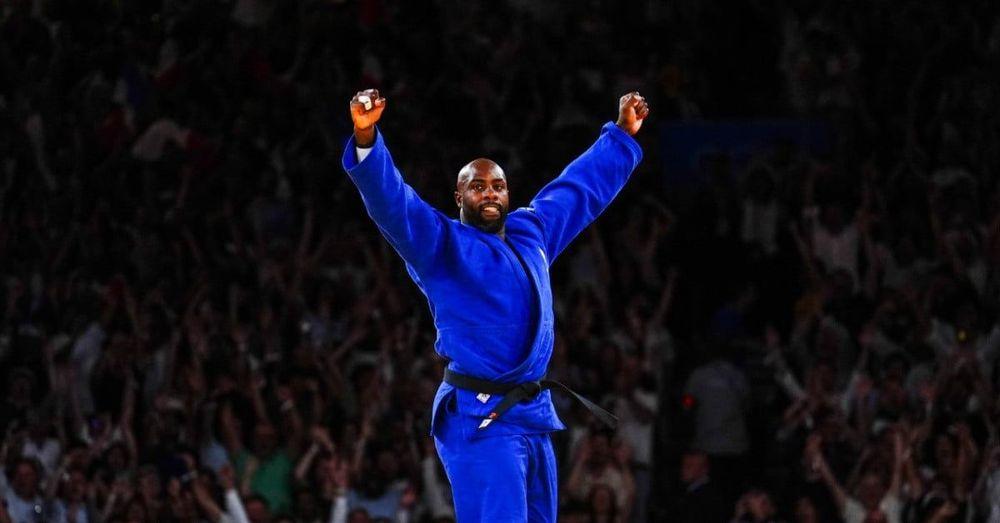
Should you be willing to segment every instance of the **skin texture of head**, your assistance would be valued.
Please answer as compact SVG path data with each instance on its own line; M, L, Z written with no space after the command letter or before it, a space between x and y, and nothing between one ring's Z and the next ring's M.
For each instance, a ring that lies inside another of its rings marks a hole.
M469 163L460 170L456 183L455 200L460 212L460 219L462 223L470 225L488 233L503 236L505 222L509 207L509 196L505 174L499 166L491 160L480 158Z

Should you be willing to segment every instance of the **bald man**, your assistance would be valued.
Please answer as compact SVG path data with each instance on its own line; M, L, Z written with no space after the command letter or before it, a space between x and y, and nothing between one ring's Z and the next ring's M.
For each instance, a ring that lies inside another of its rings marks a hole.
M565 247L609 205L640 161L643 153L634 138L650 109L637 91L620 97L617 123L605 123L596 142L535 196L528 207L509 212L509 193L506 176L501 167L489 159L475 159L459 171L454 197L460 216L457 221L426 204L402 179L376 126L388 103L375 89L358 92L349 103L355 131L344 152L343 166L360 193L370 217L405 262L408 273L427 298L437 332L436 351L450 362L432 408L432 433L451 485L457 518L460 523L486 521L557 521L557 469L549 433L564 429L551 401L551 388L571 395L607 424L614 425L615 417L556 382L543 379L553 350L555 324L548 268Z

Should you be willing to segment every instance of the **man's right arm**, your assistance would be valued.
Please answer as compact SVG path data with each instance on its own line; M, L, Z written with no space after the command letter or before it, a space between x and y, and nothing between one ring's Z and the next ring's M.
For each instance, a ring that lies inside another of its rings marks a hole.
M352 181L358 188L368 213L384 236L406 262L418 269L434 258L447 218L422 200L411 187L404 182L375 126L385 107L385 99L380 97L375 89L358 93L351 101L351 113L355 128L353 137L348 141L343 158L343 166Z

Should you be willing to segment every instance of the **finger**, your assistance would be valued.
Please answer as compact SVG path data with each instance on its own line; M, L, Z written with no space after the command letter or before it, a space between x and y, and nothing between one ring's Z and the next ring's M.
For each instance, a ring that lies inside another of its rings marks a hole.
M377 89L367 89L362 93L368 95L371 99L375 100L375 99L379 98L379 93Z
M388 99L383 97L381 98L376 98L373 103L376 108L383 108L386 104L387 100Z

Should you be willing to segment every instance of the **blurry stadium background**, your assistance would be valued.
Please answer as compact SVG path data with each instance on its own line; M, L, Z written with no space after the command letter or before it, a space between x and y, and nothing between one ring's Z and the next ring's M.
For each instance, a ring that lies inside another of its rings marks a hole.
M346 103L357 90L375 86L390 100L382 130L407 180L431 203L447 211L459 166L480 155L504 166L519 206L597 136L600 124L615 117L617 96L636 88L649 99L653 114L638 136L646 157L621 196L553 267L559 338L549 374L612 408L623 420L617 433L603 432L570 403L559 405L569 429L555 435L561 468L560 521L1000 522L1000 456L997 439L1000 338L1000 7L991 0L747 0L472 2L449 0L0 0L0 351L3 522L282 522L451 521L449 489L428 437L429 405L442 373L424 300L368 219L338 160L351 129Z

